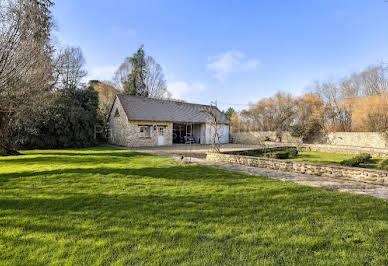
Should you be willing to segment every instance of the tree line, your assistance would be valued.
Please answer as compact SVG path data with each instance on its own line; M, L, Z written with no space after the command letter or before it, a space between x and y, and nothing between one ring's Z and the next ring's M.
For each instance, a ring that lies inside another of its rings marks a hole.
M369 66L362 71L334 81L317 82L308 89L308 93L298 97L285 93L278 93L274 96L253 103L246 109L239 112L232 112L230 118L233 124L231 130L238 131L289 131L295 136L299 136L307 139L312 137L315 133L323 131L328 132L345 131L363 131L384 132L388 131L388 85L386 81L388 68L383 64Z
M19 154L18 149L31 148L53 148L82 147L94 145L101 141L106 141L107 119L109 115L110 107L116 94L120 92L131 95L159 98L170 98L161 66L150 56L146 55L142 46L130 57L126 58L115 74L114 81L107 84L97 81L91 81L88 85L83 82L87 74L84 57L80 48L67 46L63 48L53 44L52 35L54 21L51 10L54 4L53 0L2 0L0 4L0 155L14 155ZM96 127L103 128L103 133L96 137Z
M84 66L85 62L80 48L72 47L59 48L54 45L51 37L54 24L51 9L55 3L50 0L5 0L0 2L0 154L18 154L17 148L48 148L81 147L95 144L94 127L99 121L97 93L91 88L81 82L87 73Z
M0 154L18 154L17 148L57 148L90 146L107 139L105 133L96 138L95 131L96 126L105 128L111 105L116 94L120 92L130 95L148 97L170 99L171 95L168 91L162 68L152 57L146 54L142 45L132 56L126 58L116 71L112 82L108 82L112 87L105 98L103 90L97 93L98 82L92 82L87 85L83 81L87 74L84 57L80 48L68 46L64 48L56 46L52 40L52 32L54 25L51 9L55 3L50 0L2 0L0 4ZM388 132L388 101L387 66L383 64L370 66L362 71L334 81L316 82L305 95L296 97L285 93L278 93L274 96L252 104L245 110L237 112L230 108L225 112L232 122L232 131L290 131L294 135L307 139L320 131L369 131Z

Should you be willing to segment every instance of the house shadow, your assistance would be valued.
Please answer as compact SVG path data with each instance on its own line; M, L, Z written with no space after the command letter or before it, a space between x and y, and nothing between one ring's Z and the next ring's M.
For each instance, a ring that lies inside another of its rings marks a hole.
M44 163L44 164L56 162L68 164L78 163L81 161L89 162L92 160L95 164L100 163L106 163L113 160L118 159L127 159L139 157L151 157L152 155L150 154L134 152L117 152L95 153L77 153L43 152L38 152L36 153L17 156L11 158L7 157L7 162L15 164L35 164ZM29 156L34 154L34 157ZM98 157L92 159L91 157Z
M129 227L143 228L173 224L183 228L189 224L193 226L228 223L231 219L237 224L252 223L252 216L264 223L275 221L279 224L294 224L302 219L319 220L322 216L326 219L351 222L360 222L373 220L381 222L385 219L381 209L373 208L373 202L366 203L359 198L349 197L338 193L330 198L326 193L317 194L315 189L293 185L269 189L252 197L252 194L235 191L228 193L226 186L223 193L216 197L208 191L202 194L188 194L176 192L170 193L146 193L142 195L137 195L129 193L111 194L93 193L74 193L61 198L55 196L49 197L5 198L0 200L0 212L8 213L20 218L43 219L53 222L41 223L28 223L22 225L24 231L39 232L62 233L86 237L91 234L100 238L110 238L127 232ZM107 221L113 225L119 224L124 226L108 233L103 229L92 232L76 225L72 222L81 220L106 225ZM0 221L0 225L4 228L14 228L18 223L18 219L12 219L8 222ZM315 195L315 200L310 199ZM338 204L339 200L344 204Z
M211 177L213 181L222 180L235 179L243 175L236 173L231 173L228 175L223 175L226 171L199 165L188 165L180 166L178 163L169 167L157 167L135 168L126 168L102 167L83 168L81 167L39 171L26 171L15 173L6 173L0 175L0 180L5 181L12 178L24 178L40 176L45 177L49 177L53 175L63 175L67 174L72 175L77 174L81 176L84 174L109 175L109 179L115 176L121 177L126 176L129 178L146 178L167 179L182 180L205 179ZM193 172L198 172L194 176Z

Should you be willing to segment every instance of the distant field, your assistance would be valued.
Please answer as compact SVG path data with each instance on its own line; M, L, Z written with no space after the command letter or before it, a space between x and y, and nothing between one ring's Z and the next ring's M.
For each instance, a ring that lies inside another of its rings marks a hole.
M330 264L365 265L388 265L388 202L367 196L340 193L258 177L246 175L198 165L181 165L176 160L109 148L92 148L67 150L25 151L23 156L0 157L0 265L55 265L166 264L206 265L273 264L325 265ZM310 160L319 160L311 154Z

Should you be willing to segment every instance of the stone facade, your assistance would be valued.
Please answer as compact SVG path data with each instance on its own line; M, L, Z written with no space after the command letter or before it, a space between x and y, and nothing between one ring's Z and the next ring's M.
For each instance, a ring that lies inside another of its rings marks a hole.
M109 143L122 146L133 147L158 146L165 146L173 144L173 122L169 121L136 120L129 120L122 105L119 100L115 100L110 113L109 122ZM200 144L212 144L212 129L208 123L204 122L205 123L197 123L193 124L193 135L195 140L200 142ZM222 143L229 143L229 124L218 124L218 132L221 136L220 141ZM188 117L188 123L190 123L190 117ZM185 122L181 122L177 124L185 124ZM147 133L145 136L144 132L144 128Z
M159 136L161 135L160 128L163 128L164 138L163 145L172 145L173 123L171 122L147 121L128 121L123 109L121 105L116 100L109 120L110 130L109 143L123 146L132 147L155 146L159 146ZM148 126L150 130L149 133L149 137L144 137L144 135L140 133L140 126Z
M368 183L384 185L388 185L388 171L351 167L347 167L304 162L298 162L286 160L282 160L267 158L246 156L221 153L208 153L206 159L210 161L238 164L283 171L327 177L339 179L344 179Z

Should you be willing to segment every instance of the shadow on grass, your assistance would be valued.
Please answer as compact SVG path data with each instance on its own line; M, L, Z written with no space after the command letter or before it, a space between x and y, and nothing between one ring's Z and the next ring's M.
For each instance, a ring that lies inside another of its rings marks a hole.
M12 158L8 157L5 161L8 163L19 164L34 164L49 163L58 162L71 164L76 163L83 161L90 163L92 160L94 164L101 163L114 162L115 159L120 159L131 158L152 156L153 155L143 153L131 152L111 152L109 153L84 153L80 154L76 153L40 153L26 154L27 156L32 155L40 155L36 157L32 157L17 156ZM100 158L93 158L91 157L102 157Z
M58 176L62 178L69 174L71 179L75 173L80 176L92 174L97 175L109 175L109 179L115 176L119 178L125 177L130 178L136 177L141 178L174 179L175 180L193 180L197 179L201 180L205 179L210 181L221 180L227 180L230 182L240 177L247 177L236 173L232 175L232 173L214 168L197 165L187 165L183 166L177 165L176 166L164 167L129 168L100 167L84 168L70 168L42 171L28 171L17 173L6 173L0 175L0 180L5 182L9 179L16 178L43 177Z
M198 225L232 223L236 224L250 224L254 227L258 218L262 223L289 224L294 224L302 221L316 223L323 217L328 220L345 221L349 223L358 222L383 221L387 219L388 207L375 208L376 201L367 202L343 195L339 196L325 194L317 195L317 191L295 187L279 187L258 194L254 196L238 192L222 194L215 197L205 193L201 195L165 195L157 194L141 195L119 194L112 195L106 194L74 194L68 197L58 199L52 198L39 198L5 199L0 200L0 212L12 213L18 217L38 219L43 218L57 222L44 224L26 223L20 225L25 231L42 232L53 232L71 234L75 236L85 236L89 234L93 234L99 237L111 237L114 232L107 234L102 231L96 232L72 225L72 220L93 221L102 226L110 226L119 225L130 228L135 225L137 229L146 228L153 224L179 224L183 226L189 224ZM18 218L11 223L5 220L0 221L2 228L18 226ZM284 194L288 197L278 197ZM315 200L310 200L315 194ZM342 204L337 204L339 199Z
M371 197L329 192L315 188L231 172L199 165L180 165L170 160L128 151L86 151L81 153L70 151L32 152L28 155L40 155L36 158L16 157L15 173L0 174L0 245L5 248L0 254L0 258L12 264L48 264L49 260L62 252L60 260L70 264L113 264L116 260L125 265L121 259L131 253L141 255L128 260L128 264L173 264L180 259L188 265L207 259L205 264L242 264L257 261L261 257L273 257L278 264L300 263L302 259L317 256L334 259L340 254L348 253L357 254L364 248L367 257L372 250L383 257L386 253L385 242L387 230L382 224L388 220L388 205L383 201ZM21 164L34 164L42 162L42 167L54 167L39 170L39 166L22 168ZM115 160L116 164L97 165ZM368 241L367 245L357 247L362 241ZM214 259L213 254L220 254L219 259ZM101 261L100 254L108 259ZM10 180L19 177L25 178L21 180ZM17 173L20 168L27 171ZM15 254L21 254L18 258L14 259ZM161 257L172 260L162 261Z

